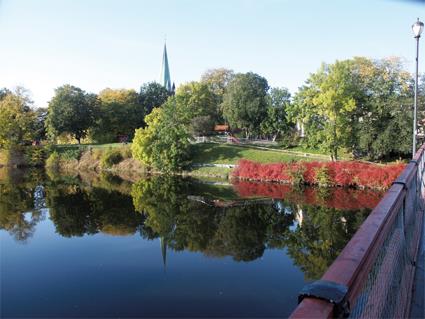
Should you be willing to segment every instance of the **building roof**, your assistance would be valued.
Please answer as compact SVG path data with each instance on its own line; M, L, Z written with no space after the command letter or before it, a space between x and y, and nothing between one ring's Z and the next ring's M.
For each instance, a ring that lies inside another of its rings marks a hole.
M172 90L172 86L170 74L168 59L167 52L166 44L164 43L163 59L162 63L160 79L160 84L162 84L170 93Z
M214 130L215 131L222 132L229 131L229 125L223 124L221 125L215 125Z

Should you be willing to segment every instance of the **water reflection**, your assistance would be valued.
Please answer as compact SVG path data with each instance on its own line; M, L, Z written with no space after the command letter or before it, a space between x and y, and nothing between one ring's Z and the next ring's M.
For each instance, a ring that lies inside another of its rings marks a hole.
M0 172L0 229L6 230L14 238L19 242L24 243L34 234L36 225L45 218L45 211L39 202L39 198L36 197L34 192L37 187L41 177L33 172L15 171L7 171L3 169ZM30 176L26 180L25 176Z
M306 196L306 190L292 190L286 192L284 198L249 199L241 197L241 191L255 186L238 184L235 189L203 184L189 180L160 176L143 179L133 184L110 175L64 177L27 174L16 177L3 173L0 184L0 228L5 230L18 241L25 242L33 235L37 224L44 219L44 209L34 209L34 191L42 185L49 214L57 233L64 237L92 235L100 232L115 236L137 235L149 240L160 239L163 262L166 263L167 250L199 252L214 258L229 256L235 261L248 262L262 257L266 249L286 249L287 253L302 270L307 278L319 278L336 257L369 213L370 207L340 210L341 202L332 208L332 194L316 192L314 196L323 200L316 200L313 206ZM371 198L365 202L375 201L377 195ZM254 195L258 195L258 185Z

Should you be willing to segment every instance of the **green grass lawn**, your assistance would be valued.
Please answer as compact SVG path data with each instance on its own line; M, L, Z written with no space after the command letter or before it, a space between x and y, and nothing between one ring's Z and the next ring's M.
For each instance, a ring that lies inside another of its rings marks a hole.
M189 171L191 176L199 176L215 178L214 177L221 179L227 179L229 176L232 170L231 168L219 167L191 167Z
M230 144L224 144L205 143L201 144L196 144L192 146L193 155L192 160L193 163L229 164L236 164L241 159L246 159L263 163L296 161L303 160L305 161L320 160L319 158L300 156L290 154L277 150L268 150L255 148L255 147Z

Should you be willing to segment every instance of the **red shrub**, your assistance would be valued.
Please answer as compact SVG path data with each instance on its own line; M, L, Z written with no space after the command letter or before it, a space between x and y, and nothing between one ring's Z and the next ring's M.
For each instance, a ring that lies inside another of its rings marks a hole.
M315 185L320 183L318 175L319 170L326 173L327 183L331 186L357 187L376 188L388 188L406 166L404 164L386 165L384 166L375 164L351 161L325 162L312 162L282 163L262 164L247 160L240 160L237 167L233 173L233 177L243 180L254 180L261 181L282 182L286 183L290 182L297 183L302 182L309 185Z

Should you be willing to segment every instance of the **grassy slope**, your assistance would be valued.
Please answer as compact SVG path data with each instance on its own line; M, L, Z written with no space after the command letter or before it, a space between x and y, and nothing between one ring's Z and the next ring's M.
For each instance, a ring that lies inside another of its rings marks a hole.
M192 162L199 164L205 163L216 164L236 164L241 158L266 163L299 160L323 160L323 157L315 157L313 153L308 157L276 149L266 149L253 146L229 144L204 143L192 145ZM119 147L130 147L130 144L125 145L121 143L113 143L109 144L82 144L81 148L86 150L89 146L94 149L103 149ZM59 153L78 148L78 144L69 144L65 145L56 145L55 148Z
M298 161L313 161L311 160L323 161L325 158L318 156L311 154L307 157L277 149L266 149L248 145L222 144L210 143L192 144L192 163L197 164L235 164L241 159L246 159L263 163ZM195 176L203 176L216 177L222 179L227 179L233 169L222 167L193 167L185 173ZM82 150L86 149L90 146L93 149L104 149L118 147L130 147L130 143L125 146L121 143L114 143L112 144L90 144L81 145ZM56 151L60 153L66 152L72 150L78 149L79 145L69 144L67 145L59 145L55 146Z
M324 160L319 158L300 156L283 152L278 150L271 150L259 149L255 147L230 144L221 144L206 143L202 144L197 144L193 145L193 153L192 162L197 163L231 164L236 164L241 158L264 163L293 161L306 160Z

